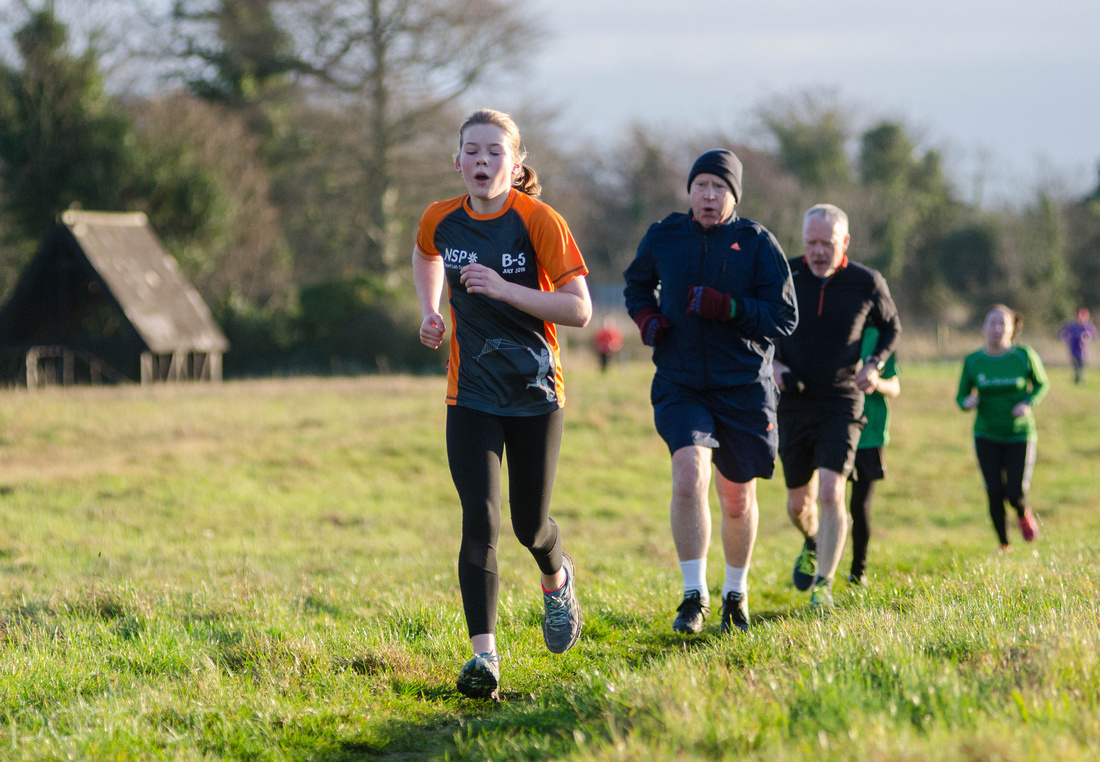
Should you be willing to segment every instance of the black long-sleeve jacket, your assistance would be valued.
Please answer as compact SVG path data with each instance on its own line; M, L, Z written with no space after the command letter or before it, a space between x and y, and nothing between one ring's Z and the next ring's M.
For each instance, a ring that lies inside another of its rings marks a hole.
M749 219L734 217L705 231L690 214L674 213L650 227L640 244L635 259L624 273L626 305L632 318L646 305L660 310L671 321L671 330L652 352L658 375L689 388L719 389L762 381L771 377L774 338L792 334L799 320L789 265L778 242L765 228ZM686 314L689 288L697 286L708 286L732 296L738 305L735 317L724 322Z
M789 367L806 386L802 396L813 398L846 398L861 400L863 395L853 381L864 358L860 356L861 338L865 326L875 326L880 333L872 355L883 361L895 350L901 330L900 319L885 280L877 271L849 260L845 257L841 266L829 278L822 280L812 273L803 257L792 259L790 265L799 307L799 323L796 331L777 340L776 359Z

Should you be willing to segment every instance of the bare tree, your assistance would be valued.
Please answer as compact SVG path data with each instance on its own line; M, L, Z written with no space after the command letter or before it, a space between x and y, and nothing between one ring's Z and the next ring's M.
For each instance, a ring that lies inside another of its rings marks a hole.
M197 63L194 72L205 68L208 84L217 85L211 93L248 94L241 86L262 77L289 79L300 86L314 106L327 108L330 112L356 114L360 149L344 157L357 170L366 230L363 249L354 258L359 267L387 274L401 261L395 224L397 201L396 163L401 148L414 145L444 113L474 87L522 66L539 37L535 25L522 10L519 0L176 0L174 17L183 30L176 36L186 43L176 53ZM204 92L193 75L187 78L194 92Z
M363 201L368 225L367 250L362 253L364 266L388 273L401 258L393 228L396 197L394 149L415 141L428 124L473 87L499 73L522 65L537 38L536 29L526 20L515 0L320 0L312 4L307 24L293 28L315 76L333 88L333 93L361 98L367 107L362 129L365 144Z

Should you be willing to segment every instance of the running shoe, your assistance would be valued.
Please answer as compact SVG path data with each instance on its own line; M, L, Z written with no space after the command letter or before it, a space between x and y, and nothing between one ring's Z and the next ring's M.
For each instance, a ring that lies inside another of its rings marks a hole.
M796 560L792 576L793 583L798 590L805 591L810 589L817 572L816 549L811 548L807 539Z
M1033 542L1038 534L1038 526L1033 513L1030 508L1026 508L1023 516L1018 519L1020 529L1024 540L1028 542Z
M826 613L830 611L834 608L834 603L831 591L831 581L827 579L822 579L813 587L810 600L810 609L814 612Z
M709 612L709 601L703 598L699 590L690 590L685 593L682 603L677 608L678 614L672 626L675 632L690 634L698 634L702 630L705 619Z
M850 586L859 587L867 587L867 579L865 573L858 574L860 575L852 574L848 575L848 582Z
M494 653L483 653L476 656L464 665L457 679L457 689L464 695L470 698L488 698L499 701L500 657Z
M567 576L565 584L557 591L544 594L545 613L543 623L544 640L548 649L554 653L564 653L574 646L580 637L582 626L582 615L576 594L574 565L569 555L563 553L563 566Z
M741 593L730 591L723 600L721 623L721 634L732 632L735 628L746 633L749 629L749 617L747 605L747 592Z

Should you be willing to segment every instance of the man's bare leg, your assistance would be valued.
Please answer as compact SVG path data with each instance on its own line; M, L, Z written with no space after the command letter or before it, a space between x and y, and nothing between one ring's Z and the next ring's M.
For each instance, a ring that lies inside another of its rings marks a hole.
M711 473L711 452L709 448L694 446L679 448L672 456L673 485L670 512L672 532L684 584L684 600L678 608L678 615L673 624L674 631L692 634L700 632L709 609L709 593L706 581L706 561L711 531L711 522L708 499Z
M818 501L820 513L817 540L818 578L832 580L839 564L843 551L848 529L848 519L845 504L846 478L842 474L823 468L819 470L820 488L818 494Z

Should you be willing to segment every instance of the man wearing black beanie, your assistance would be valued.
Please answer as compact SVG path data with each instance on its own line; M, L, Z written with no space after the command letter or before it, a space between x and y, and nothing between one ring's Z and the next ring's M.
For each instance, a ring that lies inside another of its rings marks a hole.
M722 538L726 564L721 631L748 630L747 577L757 526L756 478L772 478L777 447L776 418L777 388L772 380L773 341L794 331L799 317L787 259L774 237L760 225L734 213L742 193L742 163L730 150L716 149L705 152L694 162L688 177L690 213L674 213L650 227L626 273L626 305L646 344L652 347L656 370L651 391L656 427L669 449L672 461L671 527L684 582L684 596L672 629L682 633L700 633L710 606L705 564L712 530L708 499L712 463L717 469L717 490L722 510Z
M742 164L733 152L725 149L715 149L703 153L695 162L689 174L687 187L690 194L693 180L700 174L707 173L717 176L729 187L733 195L734 206L740 201L742 185Z

